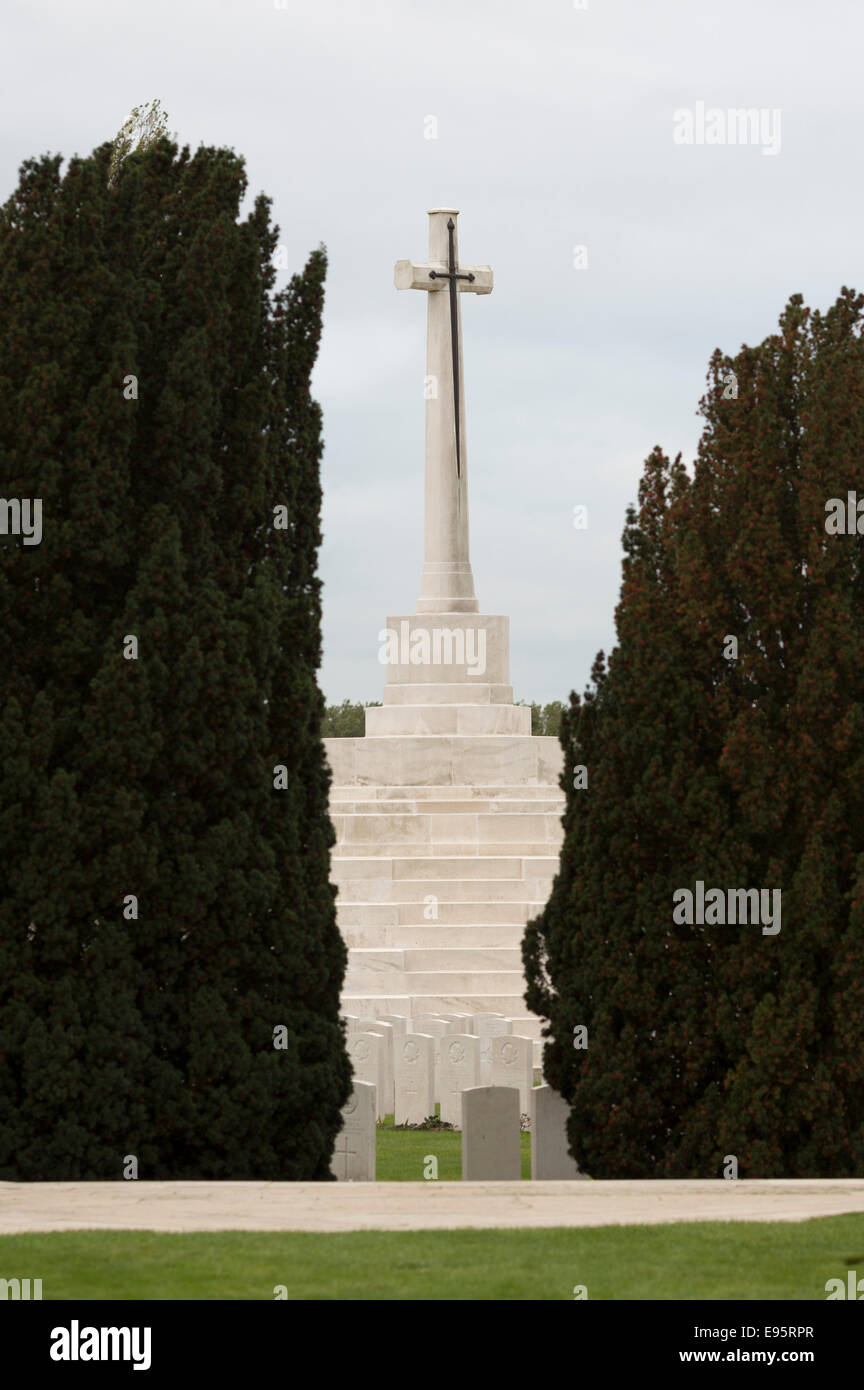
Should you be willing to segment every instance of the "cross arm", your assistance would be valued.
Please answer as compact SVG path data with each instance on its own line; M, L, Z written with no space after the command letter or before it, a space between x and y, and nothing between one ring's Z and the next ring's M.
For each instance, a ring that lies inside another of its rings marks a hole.
M396 289L424 289L430 291L440 290L448 285L447 273L448 267L445 262L416 263L409 260L398 260L395 265L394 280ZM457 286L460 291L487 294L491 292L493 287L493 272L490 266L459 266L459 277L472 273L474 278L471 282L466 278L457 279ZM431 276L431 271L436 271L436 279Z

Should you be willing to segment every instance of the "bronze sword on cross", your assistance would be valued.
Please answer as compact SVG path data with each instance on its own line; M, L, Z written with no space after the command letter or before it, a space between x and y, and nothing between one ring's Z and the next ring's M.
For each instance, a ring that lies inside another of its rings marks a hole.
M450 354L453 390L453 421L457 478L462 475L462 450L460 356L458 294L460 290L469 289L478 294L489 294L492 289L492 270L487 266L459 267L457 261L456 240L456 224L451 214L446 222L447 242L447 261L440 256L442 250L434 220L440 214L437 210L430 214L434 221L430 228L430 263L416 263L406 260L397 262L395 280L397 289L414 288L437 290L447 281L449 289ZM431 301L428 334L432 358L431 343L434 338Z
M426 361L424 561L417 613L479 611L470 564L464 385L464 366L462 358L460 293L489 294L494 286L491 267L458 265L458 212L452 208L436 208L429 210L429 259L424 264L402 259L396 263L394 277L396 289L420 289L427 292L427 348Z
M449 255L449 263L447 272L429 270L430 279L447 279L449 283L450 315L453 384L454 392L454 414L457 470L457 477L461 476L460 417L459 358L457 298L458 288L457 282L461 279L473 283L476 277L473 271L461 272L457 269L454 242L455 224L451 216L447 223Z

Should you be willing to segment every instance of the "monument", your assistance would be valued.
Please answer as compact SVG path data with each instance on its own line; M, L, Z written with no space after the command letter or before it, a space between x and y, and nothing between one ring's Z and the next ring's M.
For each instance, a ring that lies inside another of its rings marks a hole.
M425 290L427 307L424 560L416 613L390 616L379 638L379 658L386 667L382 706L366 710L365 737L324 740L333 776L330 810L337 836L332 862L339 922L349 948L349 967L341 1002L344 1012L367 1017L450 1012L507 1014L518 1034L539 1039L541 1022L526 1012L520 946L525 922L544 906L557 867L564 797L558 786L562 760L557 738L531 736L529 708L514 704L509 671L509 618L480 614L470 560L461 297L466 293L489 294L494 282L489 266L460 266L456 209L438 208L429 211L429 259L396 262L395 288Z

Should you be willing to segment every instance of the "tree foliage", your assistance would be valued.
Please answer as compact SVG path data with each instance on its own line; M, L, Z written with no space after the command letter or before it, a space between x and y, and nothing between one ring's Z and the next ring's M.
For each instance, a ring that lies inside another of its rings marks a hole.
M108 174L109 186L115 186L122 162L134 149L147 150L159 140L167 136L167 114L162 111L159 99L155 100L143 107L134 107L115 138L112 148Z
M337 1009L346 960L329 879L328 773L321 742L319 545L321 417L308 385L319 342L326 261L323 249L277 294L271 262L278 236L265 196L239 221L246 180L242 160L226 149L181 150L162 138L127 160L109 188L110 144L86 158L29 160L0 216L0 470L6 494L43 499L43 544L29 550L14 536L0 538L0 628L5 636L0 692L0 1037L0 1177L31 1179L118 1178L126 1155L137 1156L141 1178L325 1178L351 1076Z
M845 289L827 313L811 312L793 295L774 335L730 360L715 352L701 409L705 424L693 476L657 448L646 462L637 509L628 511L616 647L607 663L600 654L584 699L574 695L563 719L565 835L560 867L547 908L528 928L523 946L530 1008L550 1020L544 1074L570 1103L569 1133L573 1155L595 1178L721 1176L727 1156L735 1156L741 1177L860 1176L864 1135L864 792L864 539L826 533L826 503L860 486L864 425L863 297ZM772 937L755 925L675 925L671 895L701 880L707 889L780 888L782 929ZM588 1027L587 1048L573 1047L576 1026ZM587 768L588 787L574 786L576 767Z

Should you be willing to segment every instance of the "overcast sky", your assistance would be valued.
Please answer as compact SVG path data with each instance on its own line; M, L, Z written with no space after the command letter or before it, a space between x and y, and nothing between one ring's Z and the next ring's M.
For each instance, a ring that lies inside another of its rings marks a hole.
M159 97L180 143L232 146L246 157L251 196L269 193L293 269L323 240L330 256L323 347L314 382L325 423L323 576L326 649L321 681L328 700L381 698L378 634L387 616L414 612L423 558L425 295L393 289L393 262L427 256L427 209L458 207L461 261L493 266L495 291L462 299L473 569L482 612L510 615L512 676L517 698L551 700L584 687L596 650L613 645L625 508L636 496L643 461L655 443L691 462L700 432L696 410L713 348L733 352L770 334L790 293L825 309L844 283L861 289L864 252L861 55L864 20L855 0L590 0L583 11L570 0L284 0L145 0L5 0L2 24L2 199L14 188L21 160L47 151L85 154L115 134L133 106ZM675 144L673 112L707 107L781 111L779 152L765 155L760 144ZM573 508L588 506L588 530L573 529ZM587 246L587 269L574 267L575 246Z

